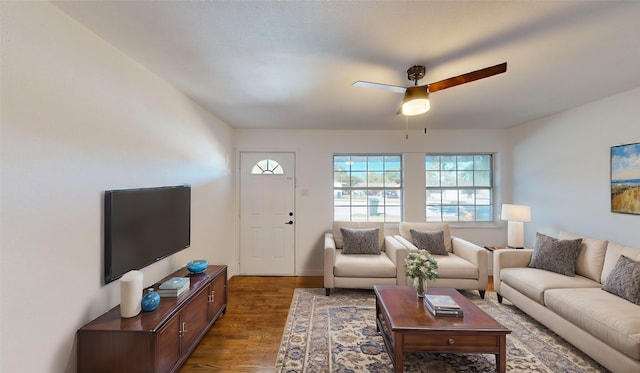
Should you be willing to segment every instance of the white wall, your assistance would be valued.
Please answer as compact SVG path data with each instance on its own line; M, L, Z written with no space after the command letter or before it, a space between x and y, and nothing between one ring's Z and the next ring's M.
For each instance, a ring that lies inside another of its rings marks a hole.
M502 155L508 150L506 131L487 130L483 131L430 131L426 134L420 130L410 131L409 139L405 139L405 131L328 131L306 130L237 130L235 135L238 151L294 151L296 155L296 275L321 275L323 266L323 233L331 230L333 218L333 153L405 153L405 221L424 221L425 202L424 181L424 153L429 152L495 152L497 207L501 204L500 196L504 193L510 193L510 187L504 183L503 174L510 162ZM497 226L468 228L453 228L452 233L483 245L506 244L506 232L503 222L497 221Z
M145 285L153 284L191 259L204 258L213 263L233 263L233 201L235 190L233 171L234 159L232 130L179 92L46 2L2 2L2 38L1 239L0 372L74 372L76 367L75 331L81 326L119 303L119 283L102 285L103 191L109 189L184 184L192 184L192 247L143 270Z
M557 231L569 231L613 241L640 248L640 237L637 230L640 225L640 216L614 213L610 212L610 146L640 142L640 88L568 111L522 125L510 130L509 140L513 153L513 194L515 203L532 206L532 221L525 224L525 244L530 247L534 244L536 232L557 236Z

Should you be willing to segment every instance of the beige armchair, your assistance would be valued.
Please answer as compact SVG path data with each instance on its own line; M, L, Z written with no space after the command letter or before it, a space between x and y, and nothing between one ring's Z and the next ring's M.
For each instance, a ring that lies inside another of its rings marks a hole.
M409 249L409 252L419 249L412 242L411 229L418 231L443 231L444 245L448 255L433 255L439 266L438 272L439 278L428 282L428 286L441 287L447 287L465 290L478 290L481 297L484 298L488 283L488 255L486 249L463 239L451 236L448 223L401 222L399 226L399 235L394 235L395 239ZM412 285L412 280L408 279L405 285Z
M328 297L332 288L348 288L371 289L374 284L403 285L407 283L404 266L404 261L409 250L391 236L385 236L384 223L372 222L333 222L333 231L325 234L324 253L324 286ZM343 254L343 236L340 228L355 229L378 228L378 245L380 249L380 254Z

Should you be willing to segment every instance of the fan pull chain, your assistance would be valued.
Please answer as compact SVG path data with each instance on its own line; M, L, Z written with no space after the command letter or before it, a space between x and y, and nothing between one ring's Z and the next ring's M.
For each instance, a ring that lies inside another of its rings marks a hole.
M405 116L406 127L405 128L405 139L408 140L408 132L409 120L408 116Z

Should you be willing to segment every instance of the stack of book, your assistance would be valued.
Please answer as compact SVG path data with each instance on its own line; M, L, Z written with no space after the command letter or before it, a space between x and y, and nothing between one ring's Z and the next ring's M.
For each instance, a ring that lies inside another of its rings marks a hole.
M424 298L424 303L427 309L435 316L446 316L463 317L463 312L459 305L455 301L451 296L445 295L438 295L426 294Z
M185 293L190 287L190 282L189 278L183 277L174 277L164 282L159 286L158 293L161 297L172 298L176 298Z

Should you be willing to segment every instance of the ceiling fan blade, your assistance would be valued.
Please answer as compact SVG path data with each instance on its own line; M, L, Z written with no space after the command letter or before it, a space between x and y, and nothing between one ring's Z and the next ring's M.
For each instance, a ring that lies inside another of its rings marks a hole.
M356 81L351 85L355 87L370 88L389 91L397 93L405 93L406 89L405 87L376 83L364 81Z
M428 91L431 93L441 90L488 77L506 72L507 68L507 62L505 62L494 66L485 68L464 74L446 79L433 83L428 84Z

